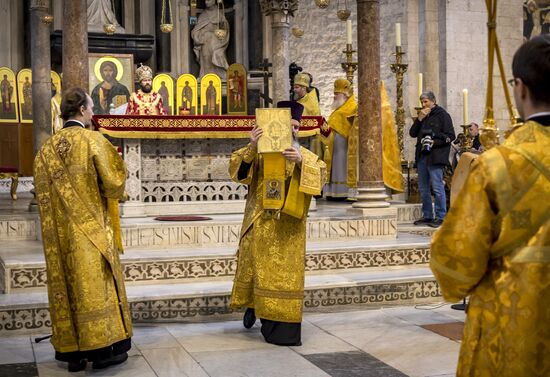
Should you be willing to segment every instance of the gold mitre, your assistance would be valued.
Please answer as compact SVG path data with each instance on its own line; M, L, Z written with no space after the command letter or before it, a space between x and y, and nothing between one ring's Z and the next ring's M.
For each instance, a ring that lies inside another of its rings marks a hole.
M140 66L136 69L136 73L137 81L139 82L143 80L150 79L152 79L153 75L152 70L149 66L143 65L143 63L140 63Z
M354 93L353 92L352 86L349 80L344 78L340 78L335 80L334 85L334 94L338 93L342 93L346 95L346 96L350 96Z
M297 85L308 87L310 86L310 76L304 73L299 73L295 75L294 80L294 84Z

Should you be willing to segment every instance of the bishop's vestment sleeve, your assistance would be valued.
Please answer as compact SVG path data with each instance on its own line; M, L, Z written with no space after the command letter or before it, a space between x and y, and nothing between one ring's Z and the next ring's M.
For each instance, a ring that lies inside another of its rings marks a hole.
M230 161L229 170L230 175L233 181L244 184L250 185L252 178L253 166L257 161L257 148L249 143L248 145L232 153Z
M132 93L128 101L126 109L126 114L129 115L133 115L138 114L137 107L137 105L134 97L136 93Z
M113 145L102 135L98 133L94 137L94 142L91 143L93 163L96 168L100 189L103 197L115 199L122 199L124 196L126 176L127 175L125 163Z
M439 284L444 297L448 301L457 301L467 296L483 277L486 272L490 257L490 251L494 237L496 219L495 212L495 196L489 177L486 163L481 158L473 163L472 169L463 188L458 195L439 230L435 233L432 240L430 266Z

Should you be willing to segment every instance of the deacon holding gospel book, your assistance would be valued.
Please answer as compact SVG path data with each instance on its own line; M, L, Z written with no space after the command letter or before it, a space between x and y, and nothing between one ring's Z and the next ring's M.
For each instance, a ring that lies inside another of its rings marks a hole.
M261 127L256 126L250 133L250 143L232 154L229 168L231 176L234 181L248 185L248 194L237 254L238 263L231 298L231 308L246 308L243 323L247 329L254 325L257 315L261 320L261 332L268 343L286 346L301 346L301 327L304 287L306 224L307 213L312 195L319 195L325 182L326 166L317 156L299 144L297 138L303 106L296 102L284 101L278 103L278 108L291 108L292 146L279 153L258 153L258 143L264 132Z

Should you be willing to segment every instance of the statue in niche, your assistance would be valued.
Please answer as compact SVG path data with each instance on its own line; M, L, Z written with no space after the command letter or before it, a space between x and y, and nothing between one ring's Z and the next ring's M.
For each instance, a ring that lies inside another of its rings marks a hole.
M213 73L224 79L225 77L228 64L225 52L229 42L229 24L224 14L218 15L218 8L216 4L216 0L205 0L206 8L199 16L196 24L191 33L194 44L194 51L200 66L200 72L199 76L201 77L208 73ZM220 40L215 34L215 29L225 29L225 36Z
M119 24L114 13L111 0L87 0L87 14L88 32L95 32L104 33L104 25L109 24L115 25L116 29L116 33L125 33L125 29Z

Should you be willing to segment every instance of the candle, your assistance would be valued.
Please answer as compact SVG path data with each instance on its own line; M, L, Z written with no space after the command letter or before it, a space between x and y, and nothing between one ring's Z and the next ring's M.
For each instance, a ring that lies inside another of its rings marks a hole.
M420 73L418 75L418 98L420 103L420 107L422 107L420 99L421 94L422 96L423 90L423 75L424 74Z
M346 22L347 40L347 44L350 45L352 44L352 24L351 20L347 20Z
M401 27L400 23L396 23L395 26L395 31L396 45L397 47L401 47Z
M469 124L468 113L468 89L463 89L463 117L464 125L468 125Z

